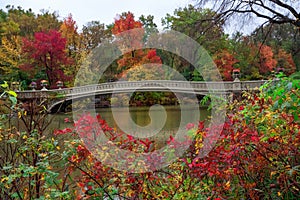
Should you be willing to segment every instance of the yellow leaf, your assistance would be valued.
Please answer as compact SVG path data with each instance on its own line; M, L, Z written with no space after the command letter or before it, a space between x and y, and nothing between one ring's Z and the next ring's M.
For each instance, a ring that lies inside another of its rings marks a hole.
M8 177L5 177L1 179L1 182L7 181L8 179Z
M41 153L40 156L42 157L46 157L47 155L47 153Z
M229 189L230 187L230 181L227 181L225 185L226 189Z

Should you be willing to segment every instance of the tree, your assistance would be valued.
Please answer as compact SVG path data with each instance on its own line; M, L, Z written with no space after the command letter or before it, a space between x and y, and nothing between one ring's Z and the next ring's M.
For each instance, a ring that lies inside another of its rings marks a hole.
M62 37L66 39L66 43L67 53L68 57L71 57L74 61L75 62L71 65L66 66L62 66L65 74L73 79L78 70L81 66L82 65L82 61L86 58L87 53L87 49L86 49L84 44L83 43L84 39L83 35L78 33L77 29L78 29L76 22L73 18L71 14L69 14L67 18L65 18L61 26L60 25L59 33L60 31ZM72 84L73 80L72 81L71 79L69 84Z
M217 14L213 10L207 9L197 8L191 5L188 6L188 7L176 9L173 16L169 14L163 19L163 23L166 27L164 28L170 29L181 32L187 35L195 40L201 45L202 45L211 52L214 51L214 47L217 46L217 41L221 40L224 35L223 26L225 21L217 21L212 18Z
M22 65L25 66L29 62L28 60L24 63L24 54L22 54L22 37L25 37L29 39L33 39L35 32L46 31L53 29L57 30L60 26L61 22L58 20L58 16L55 12L51 13L48 11L42 11L42 13L37 15L30 9L26 10L22 9L20 6L16 7L8 5L6 7L6 11L2 10L0 12L0 56L1 58L0 63L1 72L5 77L6 80L12 80L22 81L24 85L28 85L30 80L28 80L29 76L33 76L25 71L20 71L18 66Z
M50 85L53 87L57 80L64 81L68 81L70 78L66 77L62 69L62 66L71 64L71 60L66 54L66 39L62 37L60 32L53 30L48 31L50 32L38 32L34 34L34 40L30 40L26 38L23 39L23 47L22 49L26 56L28 60L21 68L24 69L36 71L37 70L45 72L48 79Z
M164 72L162 68L161 67L161 61L160 57L156 55L156 50L152 49L148 51L146 57L144 54L140 61L135 66L126 70L125 76L124 78L129 81L142 80L159 80L164 79Z
M40 14L36 15L37 27L34 32L39 32L53 30L59 30L60 27L62 23L62 21L58 20L59 16L56 12L50 13L50 11L46 10L41 10L42 14Z
M233 65L238 62L238 60L234 58L234 56L227 50L225 49L214 55L214 61L218 68L222 76L223 80L228 81L229 81L233 80L232 76L232 72L234 68Z
M264 75L270 72L276 68L277 62L274 58L274 54L271 47L267 46L268 45L263 45L259 44L259 67L259 72Z
M282 49L279 49L278 53L275 56L276 62L277 60L277 65L276 70L279 71L283 71L286 75L290 75L296 71L296 66L293 60L292 55L288 53Z
M254 63L256 62L257 56L257 52L255 52L254 48L252 48L253 45L248 36L244 36L240 33L238 32L234 34L230 40L230 43L231 51L235 56L235 57L238 61L235 65L236 68L240 69L241 75L240 73L240 78L248 80L249 79L255 79L260 78L259 75L258 69L255 67Z
M138 80L149 78L154 78L150 75L146 75L144 73L151 73L153 74L156 69L158 72L162 72L161 63L160 57L156 54L156 50L152 49L142 49L143 45L145 32L140 21L135 21L133 13L127 12L129 13L124 13L116 19L114 25L112 29L112 33L116 36L119 47L123 54L122 58L118 60L118 69L122 72L118 75L122 77L133 80L134 78L136 81L138 77L142 78ZM133 30L131 29L136 29L126 33L125 31ZM136 73L143 73L144 75L140 75ZM136 72L133 72L135 69L136 68ZM122 34L123 31L126 34ZM135 75L129 75L133 73Z
M46 31L52 29L58 30L61 24L62 23L58 20L58 16L55 12L53 13L48 12L50 11L42 10L42 14L37 14L33 13L31 9L25 10L20 7L20 6L16 8L13 6L9 5L5 7L8 9L7 14L7 15L1 24L0 29L5 35L17 34L17 35L29 37L33 37L34 33L37 32ZM11 33L12 27L14 27L14 31L12 32Z
M117 19L115 19L115 21L114 25L112 29L112 34L116 35L119 48L123 53L130 51L133 49L137 49L142 48L143 44L143 39L145 32L140 21L135 21L133 13L129 12L126 13L122 13L122 15L119 15ZM131 57L135 60L139 59L134 54L138 55L143 53L139 50L137 50L131 52L132 56ZM129 32L127 32L129 30L133 30Z
M22 60L22 56L21 52L22 46L22 41L20 36L16 36L12 37L9 39L5 36L1 38L0 53L0 72L5 78L3 79L9 80L13 80L18 81L21 79L18 67L21 64Z
M300 28L300 14L299 10L300 6L299 2L294 0L246 0L248 1L240 0L219 0L215 1L209 0L196 0L201 6L213 4L215 9L219 12L214 16L218 19L226 20L230 17L236 16L236 14L245 14L244 16L248 17L253 15L260 18L267 20L270 24L283 24L288 23Z
M146 16L142 15L139 17L139 21L143 24L142 28L143 27L145 31L144 42L146 42L149 36L154 33L158 33L157 25L155 24L153 20L154 20L154 16L152 15L150 15Z
M25 10L20 7L15 8L14 6L9 6L9 5L5 7L8 9L5 19L1 22L1 30L2 34L8 37L12 35L19 35L23 36L31 34L32 35L37 26L35 22L35 15L32 11L31 9L27 10Z
M115 20L114 27L113 25L112 32L114 34L118 34L123 32L129 30L137 28L141 28L143 24L139 21L136 21L135 22L133 13L129 12L122 13L122 15L119 15Z
M84 25L82 29L82 39L85 48L88 52L95 48L100 44L102 43L102 41L110 37L111 35L110 30L105 28L105 25L99 21L92 21L88 23L86 24L88 25Z
M66 39L66 45L68 49L68 52L69 56L73 56L74 57L78 48L80 41L79 42L80 38L79 35L77 31L78 28L76 24L76 21L74 21L71 14L68 14L70 15L66 18L64 20L61 26L60 27L60 32L62 37Z
M300 69L300 60L298 59L300 56L300 37L299 30L296 29L293 25L289 24L268 24L260 29L256 29L251 35L251 36L255 42L260 42L270 46L278 52L280 48L286 52L291 54L296 65L299 71Z
M283 71L286 75L290 75L296 71L296 66L294 61L292 55L279 46L275 45L271 42L274 40L270 40L269 45L258 43L253 42L253 36L243 36L239 33L236 33L230 41L231 43L231 51L234 55L234 56L238 61L233 65L241 70L242 79L250 80L254 79L269 78L272 72L276 72ZM279 41L273 41L276 43Z
M212 9L197 8L189 4L187 7L176 9L172 15L168 14L163 20L163 24L165 27L165 29L169 29L173 30L178 31L187 35L192 38L196 41L202 46L212 55L219 52L220 48L221 49L227 48L228 44L227 40L228 36L224 32L223 28L224 22L214 20L213 17L216 13ZM162 51L160 54L163 58L164 64L173 68L180 73L188 80L194 79L193 76L199 76L194 71L194 67L189 63L183 59L169 52ZM199 77L196 80L200 80L203 78Z

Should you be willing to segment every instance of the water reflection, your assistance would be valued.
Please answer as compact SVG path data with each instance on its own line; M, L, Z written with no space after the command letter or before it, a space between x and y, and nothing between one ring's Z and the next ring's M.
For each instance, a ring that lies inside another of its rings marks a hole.
M177 131L182 119L184 124L190 123L195 117L197 110L195 110L195 106L189 105L191 106L182 106L180 109L180 106L164 106L165 111L167 116L166 121L162 130L166 132L173 131ZM138 125L143 127L148 125L151 121L149 114L149 107L130 107L130 116L133 121ZM50 116L54 118L49 128L53 130L56 129L61 129L72 126L72 123L66 123L65 120L67 117L72 122L72 113L68 114L58 114ZM107 121L108 125L118 130L119 128L116 122L112 113L112 108L100 108L95 110L100 116ZM126 111L126 108L122 107L113 108L118 115L118 119L122 119L121 124L125 126L129 123L129 118ZM207 119L210 113L206 108L200 108L199 110L200 116L200 120ZM154 111L154 117L159 119L155 119L160 121L160 117L164 117L159 113L161 110ZM183 118L180 116L184 114Z

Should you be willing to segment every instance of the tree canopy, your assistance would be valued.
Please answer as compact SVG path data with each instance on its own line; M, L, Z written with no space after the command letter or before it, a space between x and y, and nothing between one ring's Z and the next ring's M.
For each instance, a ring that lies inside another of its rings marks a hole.
M157 26L154 22L154 15L143 15L135 19L134 13L124 12L117 16L111 24L106 25L98 20L88 22L80 29L71 13L61 20L56 11L52 13L44 9L39 15L35 13L30 9L26 10L20 7L8 6L0 11L0 71L3 79L13 81L23 81L26 87L30 82L45 79L54 87L56 81L63 80L65 86L72 86L76 74L80 67L85 66L89 74L93 76L93 68L85 61L96 47L119 40L124 43L119 45L121 51L123 55L111 63L109 67L104 73L100 81L103 82L126 77L133 80L139 77L138 72L148 71L149 76L140 76L148 79L152 77L156 68L152 65L144 65L150 63L162 64L171 68L180 73L188 80L203 80L193 66L181 57L169 52L159 49L138 49L146 44L151 33L158 33ZM298 9L299 5L293 1L261 1L244 1L234 0L216 1L212 9L199 6L210 4L210 0L199 0L196 6L191 5L175 9L172 14L167 14L162 20L163 29L182 32L196 41L206 49L219 69L224 80L232 80L232 72L235 68L241 71L241 79L247 80L269 78L276 72L282 71L288 75L300 69L299 31L297 14L293 11ZM236 32L230 37L225 31L225 27L228 17L239 16L255 16L256 12L261 12L273 19L258 15L268 21L248 35ZM170 70L164 71L160 68L157 72L165 78L178 78ZM129 39L126 44L126 38L119 39L123 32L136 28L140 31L130 31L131 36L135 40ZM104 66L95 66L100 69Z
M66 39L62 37L60 33L54 30L50 30L49 32L38 32L34 34L34 40L29 40L25 38L23 40L23 49L22 47L23 52L30 62L24 63L21 67L26 70L30 70L37 71L44 70L47 76L50 85L54 84L58 81L66 81L69 79L64 75L61 65L69 65L71 61L66 54L65 50L66 46Z

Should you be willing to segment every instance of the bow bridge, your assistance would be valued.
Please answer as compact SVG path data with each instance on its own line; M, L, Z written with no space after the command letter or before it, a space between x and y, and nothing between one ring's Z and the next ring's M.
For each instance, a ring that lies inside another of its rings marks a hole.
M222 94L226 95L243 92L242 91L256 90L266 82L266 80L256 81L239 81L237 78L235 81L213 82L191 82L185 81L163 80L155 80L133 81L123 81L103 83L69 88L49 90L29 90L18 92L18 99L22 101L38 98L48 99L49 101L47 110L52 113L58 111L64 111L64 108L72 103L73 100L79 100L88 97L92 97L96 95L123 93L128 93L138 91L158 91L165 92L184 93L204 95L210 94Z

